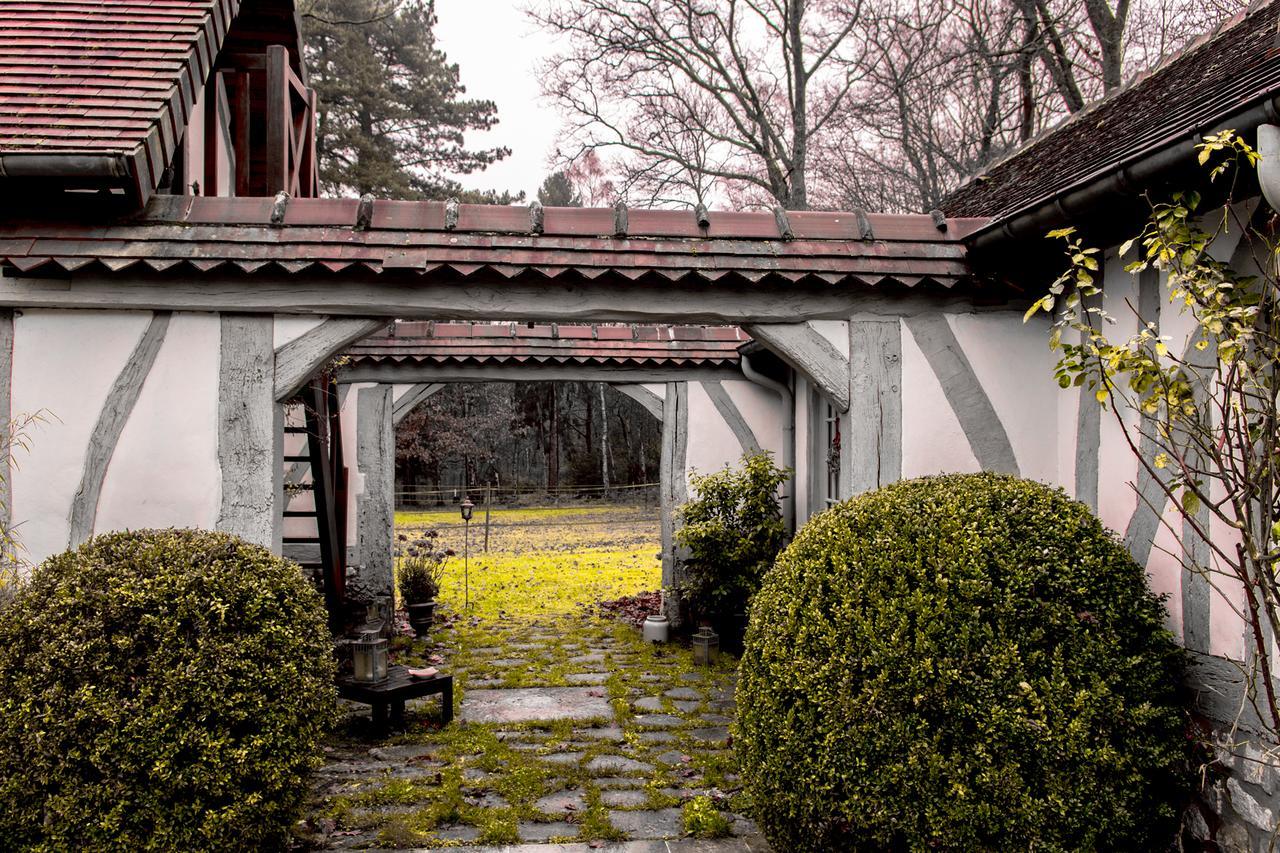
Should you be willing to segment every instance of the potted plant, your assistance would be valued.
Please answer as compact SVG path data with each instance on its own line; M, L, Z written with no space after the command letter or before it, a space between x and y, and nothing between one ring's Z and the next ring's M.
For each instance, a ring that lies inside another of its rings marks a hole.
M439 548L435 531L429 531L419 538L411 540L403 534L399 537L402 544L399 550L398 589L402 603L405 607L410 625L419 636L425 636L432 624L445 563L453 551Z

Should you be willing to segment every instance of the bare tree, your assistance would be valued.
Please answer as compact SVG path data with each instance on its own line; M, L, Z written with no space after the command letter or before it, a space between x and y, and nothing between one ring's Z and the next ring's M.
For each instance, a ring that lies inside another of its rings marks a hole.
M655 201L706 202L715 191L734 193L746 200L773 202L796 210L809 207L808 169L812 145L848 104L856 79L844 53L858 42L852 36L862 12L861 0L550 0L530 12L543 27L566 40L567 49L544 65L545 88L569 117L562 157L571 162L589 150L612 149L622 153L623 189Z

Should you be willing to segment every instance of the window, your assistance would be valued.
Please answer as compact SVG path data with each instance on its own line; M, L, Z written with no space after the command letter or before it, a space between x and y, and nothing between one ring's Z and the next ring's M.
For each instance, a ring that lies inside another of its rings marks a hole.
M825 451L826 485L824 499L827 506L837 503L840 499L841 440L840 423L840 414L830 402L823 399L823 404L825 431Z

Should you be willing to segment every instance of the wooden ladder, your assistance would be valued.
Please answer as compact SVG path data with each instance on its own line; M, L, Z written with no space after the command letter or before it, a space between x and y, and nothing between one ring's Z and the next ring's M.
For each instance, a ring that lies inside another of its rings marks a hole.
M284 550L318 578L325 601L331 629L341 631L346 620L345 603L346 551L348 473L343 457L339 398L337 384L329 377L313 379L299 394L298 401L290 403L286 416L283 464L286 468L285 523ZM312 496L312 507L293 510L293 498L308 491ZM309 519L313 522L305 532L299 531L297 523L288 524L289 519ZM295 465L299 472L290 485L288 473ZM299 442L289 436L306 436L301 448L295 447ZM296 424L300 407L302 424Z

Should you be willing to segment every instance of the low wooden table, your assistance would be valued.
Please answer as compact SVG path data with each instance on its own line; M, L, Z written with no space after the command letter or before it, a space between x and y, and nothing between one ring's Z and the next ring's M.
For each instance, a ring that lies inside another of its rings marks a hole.
M391 666L388 671L388 679L377 683L358 682L351 676L339 678L337 683L339 695L346 699L371 705L373 722L378 735L387 731L389 709L391 723L399 727L404 725L405 700L436 694L441 694L442 723L447 724L453 719L453 680L451 675L440 675L424 679L411 677L405 666Z

